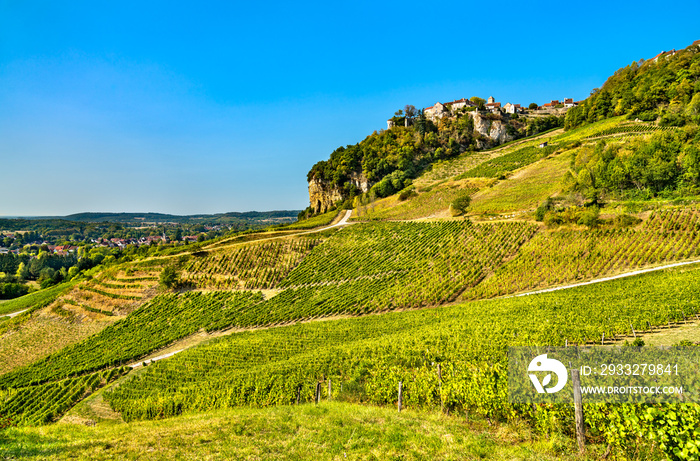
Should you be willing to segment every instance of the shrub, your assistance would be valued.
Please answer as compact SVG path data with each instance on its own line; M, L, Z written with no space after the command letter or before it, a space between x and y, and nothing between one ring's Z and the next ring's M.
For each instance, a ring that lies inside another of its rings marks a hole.
M418 195L414 188L411 187L403 190L400 192L399 197L398 197L400 201L404 201Z
M536 221L542 222L544 219L546 213L551 209L553 204L553 200L549 197L536 209L535 213L535 217Z
M176 287L179 283L179 275L176 269L172 266L167 266L169 267L164 268L160 275L159 282L162 287L169 289Z
M469 206L471 201L471 197L467 192L454 200L450 205L450 211L453 216L457 216L465 213Z
M579 218L577 222L580 225L584 225L590 228L596 227L600 223L598 218L599 214L599 210L596 208L591 208L581 213Z
M641 219L627 214L623 214L615 217L614 220L614 224L618 227L628 227L633 226L641 222Z

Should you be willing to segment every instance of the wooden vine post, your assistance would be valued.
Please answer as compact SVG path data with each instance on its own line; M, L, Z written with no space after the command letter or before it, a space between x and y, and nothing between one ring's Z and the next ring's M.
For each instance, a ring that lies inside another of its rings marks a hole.
M579 450L582 454L585 450L585 431L582 398L579 371L578 369L572 369L571 371L573 391L574 401L576 432L577 439Z
M398 405L397 403L398 408L398 412L401 412L402 408L402 383L403 382L399 381L398 388Z
M321 383L319 382L317 382L316 388L315 399L315 403L318 404L320 403L321 391Z
M441 364L439 363L438 362L437 367L438 381L440 398L441 410L444 411L444 404L442 390L442 381Z

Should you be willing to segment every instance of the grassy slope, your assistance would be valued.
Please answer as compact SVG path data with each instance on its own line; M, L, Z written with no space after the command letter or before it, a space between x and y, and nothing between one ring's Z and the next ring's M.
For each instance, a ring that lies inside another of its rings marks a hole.
M575 142L597 142L587 138L625 123L624 117L615 117L567 132L557 130L530 138L524 139L487 151L464 154L454 159L435 163L431 171L427 172L414 182L418 196L403 202L398 200L396 195L375 202L356 212L356 219L417 219L431 217L447 217L449 204L459 193L465 191L468 187L458 178L482 163L496 159L528 147L535 147L545 140L550 143ZM482 189L474 194L471 209L471 213L510 213L534 208L545 198L558 192L561 188L560 181L566 172L572 155L575 151L570 150L549 157L517 170L507 179L496 182L494 178L472 178L468 185Z
M4 301L0 304L0 315L10 314L14 312L30 309L39 305L45 305L70 288L73 284L62 284L56 286L35 292L15 299Z
M36 428L10 429L0 435L0 459L51 460L74 459L88 460L131 459L165 460L178 459L236 459L267 460L271 459L376 460L419 460L430 459L453 460L476 459L561 460L586 459L572 455L575 441L557 436L537 440L527 428L505 425L490 425L482 419L465 420L464 416L446 416L440 413L407 411L398 414L394 408L380 408L344 403L324 402L320 405L284 406L261 409L242 408L189 415L162 421L121 424L99 424L93 427L65 424ZM603 447L589 446L589 459L597 459Z
M528 210L536 207L549 196L559 191L561 180L568 169L571 158L571 152L565 152L560 154L547 157L520 171L508 179L498 183L491 188L479 191L473 197L469 212L476 213L504 213Z

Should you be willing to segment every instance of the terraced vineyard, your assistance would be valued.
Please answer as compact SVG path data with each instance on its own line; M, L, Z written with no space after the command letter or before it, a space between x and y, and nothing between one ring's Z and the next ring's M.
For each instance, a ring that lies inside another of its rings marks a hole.
M80 283L69 293L64 296L64 302L80 307L86 311L96 313L106 313L106 315L125 315L132 311L140 302L149 298L152 294L148 295L149 291L156 286L157 272L148 272L149 275L143 275L139 277L121 280L114 275L114 270L108 270L107 272L91 280Z
M275 286L316 246L322 242L321 238L313 237L297 237L243 245L211 253L197 254L183 267L182 279L186 283L199 288L228 289L267 289Z
M192 292L182 295L160 295L124 319L117 322L84 341L64 349L32 364L0 376L0 389L18 388L36 385L123 364L129 361L143 356L157 349L196 332L200 329L217 330L230 326L238 313L261 301L262 294L254 292L229 292L209 293Z
M571 230L557 230L538 234L521 248L517 257L497 270L493 276L463 295L464 299L477 299L514 293L589 279L665 262L682 260L700 257L700 213L692 207L653 213L639 229Z
M128 420L163 418L185 412L244 405L261 406L311 401L316 383L332 380L335 398L363 396L372 403L395 404L398 380L403 382L404 404L410 408L426 407L479 413L496 420L507 420L516 415L550 430L571 433L572 409L568 406L547 406L513 405L508 402L505 360L508 346L560 345L600 340L601 336L631 335L631 327L639 331L671 321L680 321L700 311L700 268L671 270L552 293L450 306L347 320L302 324L252 332L244 332L221 338L206 346L186 351L167 361L157 363L106 395L110 404ZM587 416L608 428L603 431L589 426L590 435L619 444L624 440L626 430L661 430L654 421L641 418L619 419L634 409L617 406L587 406ZM680 420L692 418L699 407L678 405L673 408Z
M54 421L79 401L89 394L100 388L127 372L126 368L114 368L100 372L29 387L0 391L0 414L10 418L15 425L36 425L49 423Z

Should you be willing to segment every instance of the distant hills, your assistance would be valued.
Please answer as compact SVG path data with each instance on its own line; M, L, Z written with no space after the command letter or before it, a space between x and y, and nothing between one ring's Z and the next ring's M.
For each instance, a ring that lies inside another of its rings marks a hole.
M295 221L300 210L276 210L274 211L264 211L232 212L212 214L178 215L151 212L145 213L123 212L119 213L101 212L86 212L73 214L65 216L47 216L17 217L17 219L36 220L62 220L76 222L96 223L101 222L134 223L187 223L192 224L201 223L225 224L230 222L271 220L278 221Z

